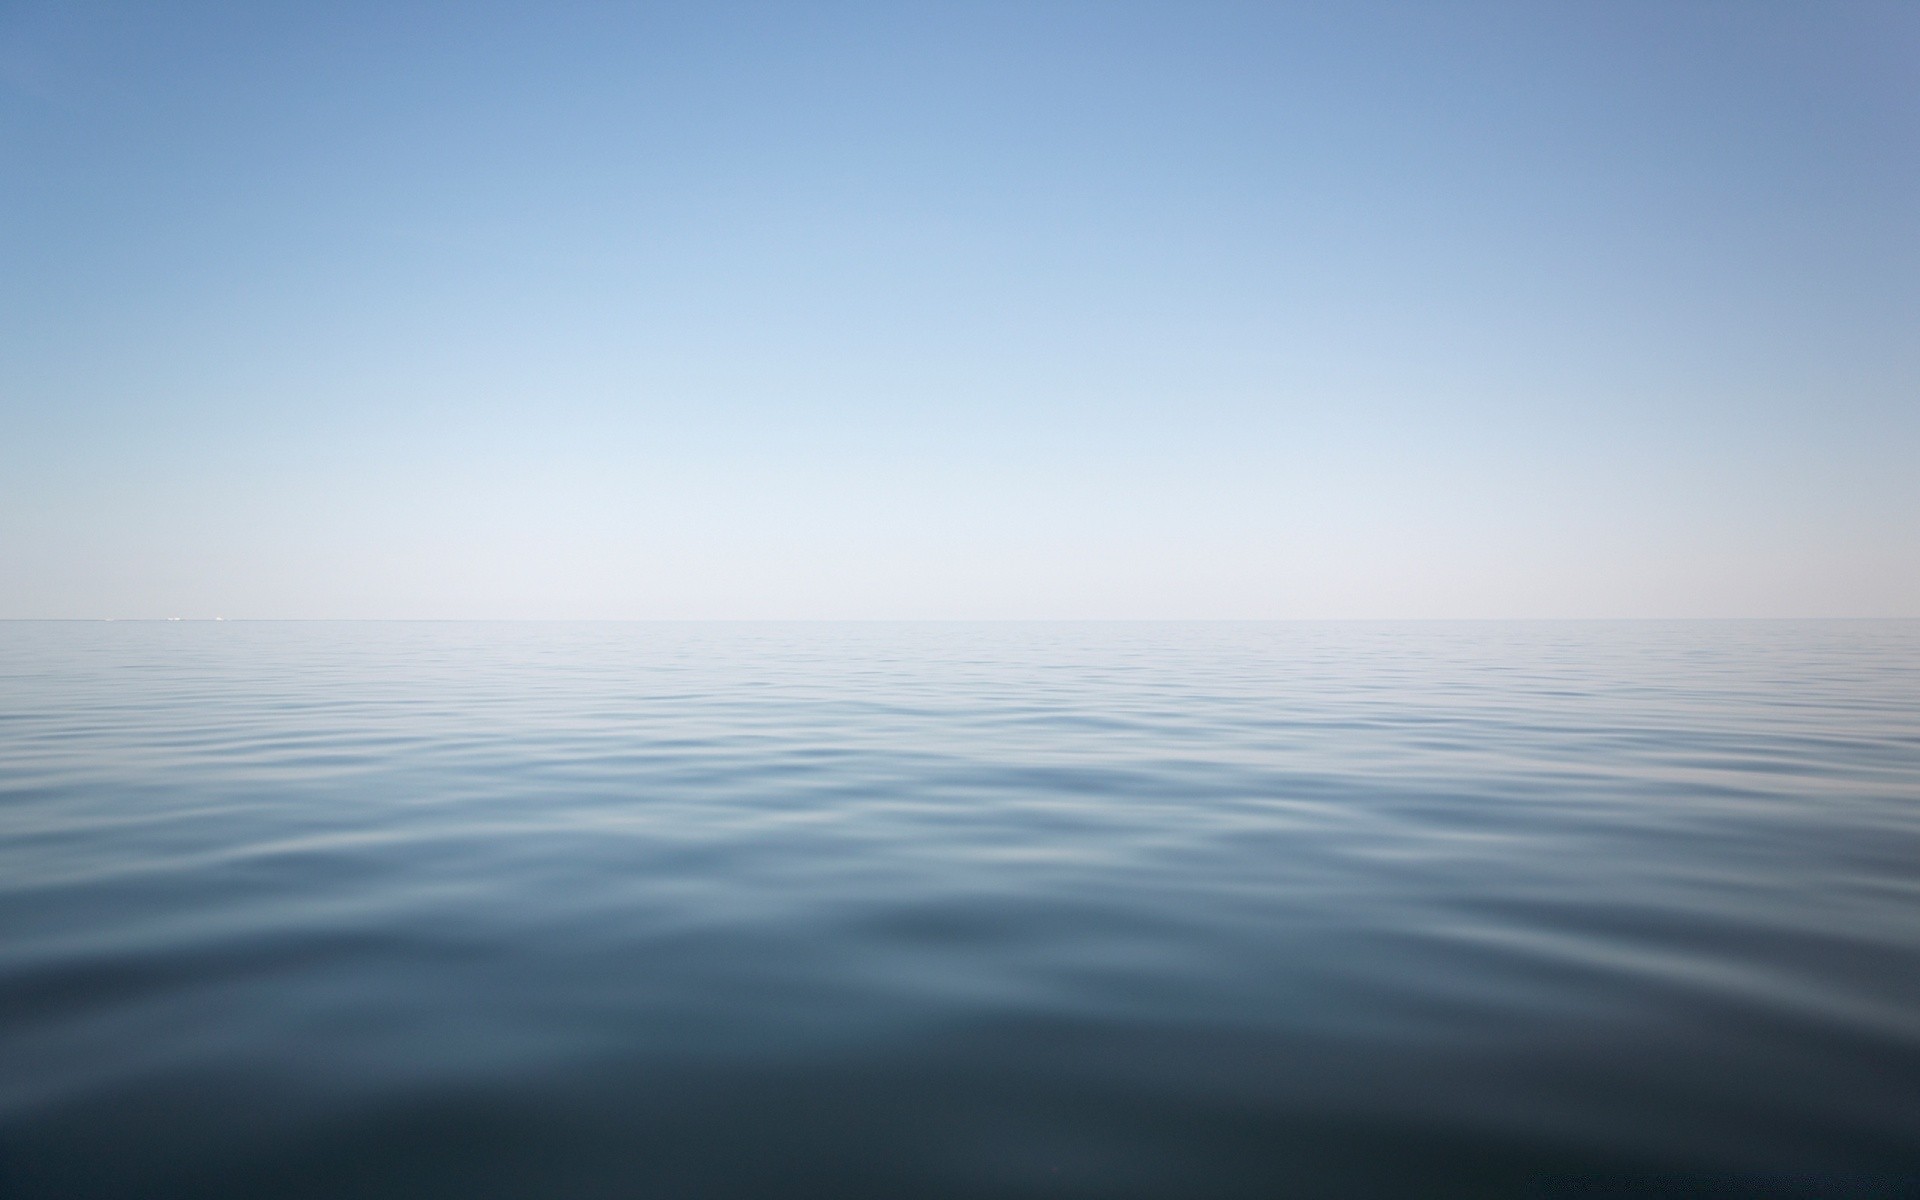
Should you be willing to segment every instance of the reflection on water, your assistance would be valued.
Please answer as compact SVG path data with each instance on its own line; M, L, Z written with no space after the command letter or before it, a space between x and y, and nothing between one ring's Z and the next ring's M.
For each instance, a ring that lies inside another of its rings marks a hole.
M969 625L0 624L0 1195L27 1197L1209 1197L1600 1194L1636 1192L1920 1195L1920 623Z

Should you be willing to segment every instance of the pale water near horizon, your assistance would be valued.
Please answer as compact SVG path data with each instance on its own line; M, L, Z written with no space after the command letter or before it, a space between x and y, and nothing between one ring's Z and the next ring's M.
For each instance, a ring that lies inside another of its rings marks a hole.
M1210 1197L1633 1194L1920 1196L1920 622L790 625L0 622L0 1197Z

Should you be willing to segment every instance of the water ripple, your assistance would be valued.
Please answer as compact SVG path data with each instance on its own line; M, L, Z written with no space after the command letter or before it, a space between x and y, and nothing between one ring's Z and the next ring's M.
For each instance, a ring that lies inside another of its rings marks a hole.
M1920 625L1912 622L1330 625L356 625L0 624L0 1197L993 1196L1920 1194Z

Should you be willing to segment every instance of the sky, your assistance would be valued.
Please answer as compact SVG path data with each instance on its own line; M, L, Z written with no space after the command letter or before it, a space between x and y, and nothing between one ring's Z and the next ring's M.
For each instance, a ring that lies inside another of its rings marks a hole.
M1021 3L76 3L0 0L0 617L517 618L1394 618L1920 616L1920 4L1859 2Z

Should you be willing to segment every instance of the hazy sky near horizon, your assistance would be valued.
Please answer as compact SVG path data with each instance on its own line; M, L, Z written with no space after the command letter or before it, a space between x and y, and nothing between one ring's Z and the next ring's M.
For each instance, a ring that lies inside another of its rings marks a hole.
M1909 3L1265 3L107 4L13 0L0 7L0 616L511 617L1306 617L1920 615L1920 6Z

